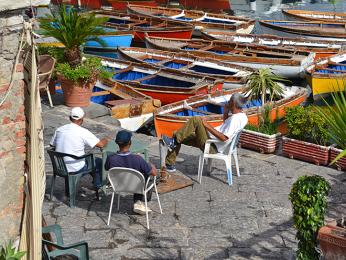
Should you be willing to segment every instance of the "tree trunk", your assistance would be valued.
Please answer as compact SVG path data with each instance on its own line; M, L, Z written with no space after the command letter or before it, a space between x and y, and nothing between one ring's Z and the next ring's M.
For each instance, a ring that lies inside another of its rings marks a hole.
M70 49L66 49L64 53L66 59L69 64L72 68L74 68L80 64L82 59L80 49L78 47L74 47Z

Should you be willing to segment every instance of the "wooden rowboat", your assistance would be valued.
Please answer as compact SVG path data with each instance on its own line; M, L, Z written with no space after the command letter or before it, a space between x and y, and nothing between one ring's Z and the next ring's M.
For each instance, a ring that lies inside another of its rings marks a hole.
M151 64L158 67L164 67L187 72L203 76L208 76L224 80L223 88L239 88L246 82L246 78L251 75L253 71L252 69L215 60L209 59L203 59L195 57L186 53L180 53L141 48L132 47L128 48L118 48L118 58L136 62L143 62Z
M312 93L315 99L317 99L322 95L334 92L341 91L345 90L346 82L346 51L328 58L318 62L306 68L307 80L312 90Z
M130 4L127 6L128 12L136 14L144 15L154 17L159 17L163 19L170 20L177 20L185 23L190 24L195 26L195 30L199 31L204 30L230 30L239 33L250 33L253 29L255 24L255 20L247 18L232 16L221 14L207 13L207 12L192 10L184 10L176 8L155 7L136 5Z
M346 35L346 24L344 23L323 22L319 21L309 22L288 21L268 20L261 20L259 22L263 29L264 33L273 34L280 34L280 36L296 37L298 35L305 38L311 38L315 39L320 40L345 41Z
M168 39L156 37L146 37L146 44L147 48L174 51L181 51L200 58L207 58L222 61L255 69L270 67L275 73L288 78L295 78L303 75L305 67L311 64L314 60L315 54L307 52L294 50L289 48L276 47L272 47L261 45L232 43L221 41L191 40Z
M307 51L316 53L315 59L318 59L330 56L339 52L342 47L346 45L346 41L333 41L323 40L307 39L295 37L281 37L272 35L256 34L250 34L246 35L242 34L238 34L230 32L220 31L215 31L211 32L202 32L202 37L207 40L220 40L233 43L250 44L256 44L269 46L289 48L293 48L300 51Z
M97 16L108 17L109 19L105 24L107 27L119 30L133 33L134 37L134 41L143 42L146 34L150 36L163 37L169 38L190 39L194 28L190 25L176 21L168 21L153 17L142 16L138 15L126 14L118 13L114 11L104 11L97 11Z
M221 125L223 121L223 109L224 105L229 99L233 93L243 91L239 89L218 92L208 95L202 95L193 97L186 100L163 106L156 110L154 117L154 122L157 135L159 137L163 134L168 136L172 136L174 132L182 127L187 120L193 116L204 116L210 124L214 127ZM278 101L274 102L270 114L271 120L282 119L285 115L285 108L299 105L307 98L307 90L299 87L286 87L284 90L284 97ZM249 102L244 110L248 116L249 124L258 125L260 100Z
M112 71L113 75L112 80L129 85L136 90L155 99L159 99L162 104L168 104L188 98L195 95L212 93L222 89L222 80L218 80L214 78L206 77L201 76L185 72L162 68L158 68L149 64L143 64L119 60L115 59L103 58L102 63L105 67Z
M161 104L159 100L152 99L152 98L143 94L127 85L109 80L103 80L97 82L94 88L91 100L92 102L104 105L110 108L111 116L119 120L122 128L132 131L136 131L137 130L153 118L153 113Z
M152 0L134 0L136 1L130 0L106 0L110 3L114 10L117 10L126 11L127 6L129 3L138 5L153 6L157 6L157 5L156 1ZM100 0L99 0L100 2L102 1Z
M288 16L293 17L300 20L313 21L320 21L335 22L339 23L340 22L346 22L346 13L336 12L315 11L301 10L282 10L283 13Z

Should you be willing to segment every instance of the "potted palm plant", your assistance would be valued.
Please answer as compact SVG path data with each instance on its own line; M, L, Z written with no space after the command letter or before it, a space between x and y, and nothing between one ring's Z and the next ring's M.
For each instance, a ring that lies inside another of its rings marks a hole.
M261 107L259 107L259 125L247 125L242 132L240 139L240 146L246 148L256 150L262 153L272 153L276 151L280 144L281 137L281 133L279 133L277 127L278 126L277 117L274 121L270 119L270 114L273 107L273 102L282 98L284 92L282 87L278 82L288 82L288 80L274 74L268 67L264 69L260 69L255 72L248 78L247 85L247 94L249 100L261 100Z
M100 26L107 21L108 18L101 18L97 17L92 13L79 13L72 7L67 10L65 5L62 5L57 13L50 14L40 19L40 24L41 34L49 37L53 37L59 41L65 46L64 51L64 62L58 63L56 67L56 71L64 93L65 104L69 106L88 106L90 103L90 98L92 93L92 89L98 77L108 77L109 75L103 68L100 59L94 58L82 59L81 47L87 40L97 41L100 45L105 46L105 42L97 36L105 34L105 30Z
M325 99L326 108L324 109L318 107L317 110L327 123L330 130L327 133L329 137L336 145L331 147L330 152L330 158L331 164L335 164L338 170L346 170L346 130L346 91L342 92L338 92L331 94L334 105L330 105Z
M294 158L309 162L315 163L317 165L328 165L330 148L327 144L329 140L328 135L328 124L321 115L317 112L317 108L313 106L304 107L300 106L289 108L286 109L286 120L288 127L288 136L282 138L283 142L282 149L283 147L283 154L291 158Z

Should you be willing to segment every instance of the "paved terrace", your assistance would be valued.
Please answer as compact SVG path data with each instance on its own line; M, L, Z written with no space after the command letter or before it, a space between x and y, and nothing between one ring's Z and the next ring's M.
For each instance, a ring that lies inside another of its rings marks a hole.
M193 186L160 196L164 214L159 215L155 195L149 205L154 211L150 217L151 233L145 231L145 217L132 213L132 196L122 198L119 215L114 206L110 227L106 225L107 215L110 203L110 195L105 197L100 201L92 201L93 195L87 198L78 196L77 207L69 208L64 197L64 183L62 178L57 178L53 200L44 199L43 212L48 224L56 223L62 226L65 244L84 240L88 242L91 259L99 260L108 259L293 259L297 244L293 227L291 206L288 197L291 185L299 176L307 174L318 174L329 180L332 186L331 196L329 200L328 217L333 218L346 214L346 192L345 188L346 174L327 167L321 167L275 155L265 155L240 148L240 163L241 177L234 176L233 186L229 187L226 182L225 166L220 162L215 163L211 175L203 177L201 186L196 181ZM44 107L43 115L45 127L44 138L47 146L56 127L68 122L68 108L59 105L52 109ZM199 150L183 145L177 169L191 179L196 180ZM105 116L97 118L85 120L84 126L100 137L108 135L114 137L118 128L110 117ZM148 143L150 150L150 160L158 166L159 162L158 151L158 142L156 138L137 133L136 137ZM46 155L47 194L52 172L50 159ZM91 177L83 177L81 185L91 188Z

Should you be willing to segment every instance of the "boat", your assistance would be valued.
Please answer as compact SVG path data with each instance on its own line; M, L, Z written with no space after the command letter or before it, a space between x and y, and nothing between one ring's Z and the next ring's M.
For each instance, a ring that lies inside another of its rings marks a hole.
M317 11L301 10L292 10L286 9L288 10L282 10L282 12L286 15L300 20L313 21L320 21L335 22L339 23L340 22L346 22L346 13L336 12Z
M157 6L157 5L156 1L152 0L134 0L136 1L130 0L107 0L111 5L114 10L126 11L127 6L129 3L137 5L152 6ZM103 0L98 0L101 1Z
M154 7L129 4L127 7L128 12L136 14L149 16L154 17L158 17L162 19L171 20L177 20L184 23L194 25L196 32L204 30L228 30L240 33L249 34L253 29L255 24L255 20L247 18L241 17L232 16L224 14L219 14L209 13L201 11L191 10L184 10L176 8Z
M200 58L207 58L243 66L255 69L264 68L270 68L277 74L287 78L295 78L304 76L304 68L309 65L314 61L315 53L311 53L302 51L295 50L290 48L274 47L252 44L248 44L232 43L221 41L193 40L188 40L170 39L155 37L146 37L146 44L147 48L174 51L181 51Z
M339 22L340 23L332 22L313 21L308 22L298 21L290 21L268 20L260 20L259 22L263 29L262 33L273 34L279 34L280 36L297 37L297 35L304 38L322 40L345 41L346 35L346 30L345 23Z
M157 109L154 115L154 123L157 135L159 138L163 134L171 137L173 133L182 127L187 122L189 118L196 116L203 116L213 127L217 127L223 123L223 112L224 106L229 100L232 94L236 92L243 92L245 89L237 89L233 90L228 90L212 93L214 94L195 96L186 100L163 106ZM295 87L284 87L284 95L281 99L272 103L272 108L270 112L270 117L271 121L283 119L285 115L285 109L288 107L294 107L304 102L307 96L307 91L305 88ZM255 100L247 103L243 110L248 115L248 123L252 125L258 125L261 102L260 100Z
M159 99L162 104L167 104L182 100L198 94L208 94L222 89L222 80L204 76L163 68L158 68L149 64L144 64L108 58L102 58L102 65L106 67L112 74L113 72L112 80L129 85L136 90L155 99Z
M300 51L307 51L316 53L315 59L318 60L318 59L327 57L332 55L338 53L343 46L346 46L346 41L333 41L323 40L307 39L295 37L281 37L273 35L257 34L249 34L247 35L221 31L215 31L211 32L202 32L203 39L210 40L220 40L233 43L252 44L257 44L261 45L282 47L289 48L293 48Z
M193 27L184 23L177 21L168 21L153 17L149 17L137 15L127 14L123 14L112 11L107 11L103 10L101 11L97 11L97 16L104 16L110 18L105 24L108 28L112 28L117 30L131 32L134 34L134 41L143 42L146 34L150 36L162 37L171 38L190 39L193 31Z
M118 119L122 128L132 131L136 131L148 122L152 120L154 111L161 106L161 102L143 94L127 85L108 80L97 81L94 88L91 99L92 102L104 105L109 108L112 117Z
M119 31L115 29L104 27L105 33L104 35L100 35L97 37L101 39L105 42L106 46L103 46L99 43L93 40L88 40L83 46L86 50L95 51L112 51L112 52L116 51L118 47L128 47L131 45L133 37L133 32L125 32ZM64 47L63 44L53 37L42 37L38 31L35 35L37 36L36 43L41 46L47 46Z
M144 62L160 67L165 67L182 71L189 72L194 74L222 79L224 81L223 88L238 88L242 86L246 83L247 77L251 75L253 71L252 69L215 60L209 59L203 59L195 57L186 53L180 53L133 47L127 48L118 48L118 58L136 62Z
M312 92L314 98L317 99L326 94L339 91L344 91L346 83L346 53L345 51L338 54L318 62L306 68L306 74L307 80L311 88Z

